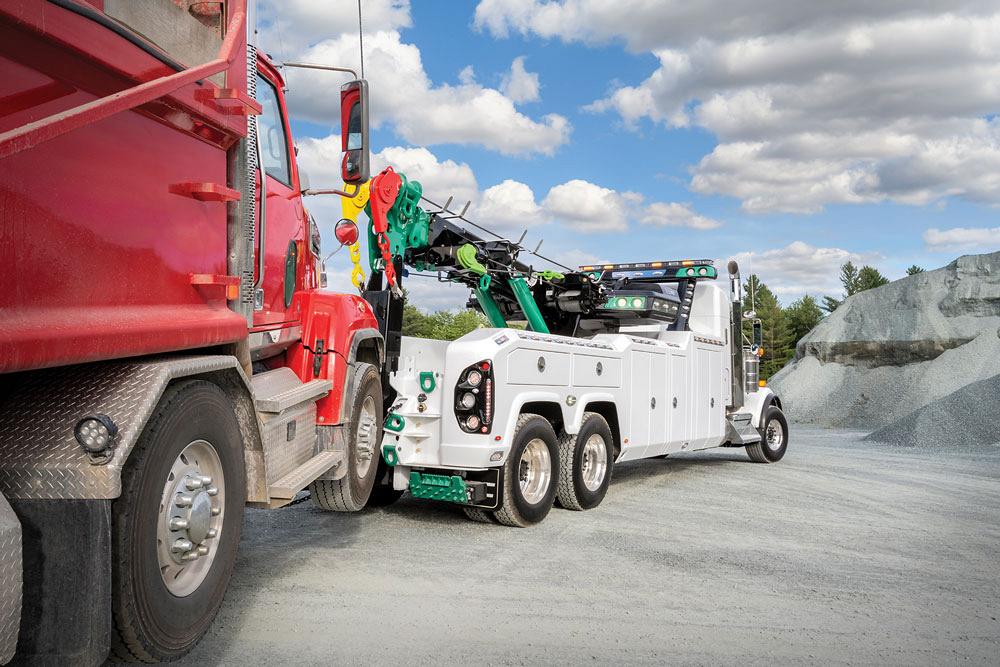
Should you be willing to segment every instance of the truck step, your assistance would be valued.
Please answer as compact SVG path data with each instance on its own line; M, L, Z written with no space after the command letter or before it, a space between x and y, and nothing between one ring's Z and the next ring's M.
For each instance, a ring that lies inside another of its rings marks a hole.
M760 435L751 422L751 415L744 413L738 413L727 418L726 426L727 434L727 439L729 446L742 446L755 443L760 441Z
M269 487L269 495L273 498L290 499L325 472L334 467L344 463L344 452L326 451L317 454L310 459L287 474Z
M279 413L295 405L308 401L315 401L329 392L332 388L332 380L318 379L303 383L290 368L279 368L274 370L254 375L252 379L255 405L258 411L269 413Z

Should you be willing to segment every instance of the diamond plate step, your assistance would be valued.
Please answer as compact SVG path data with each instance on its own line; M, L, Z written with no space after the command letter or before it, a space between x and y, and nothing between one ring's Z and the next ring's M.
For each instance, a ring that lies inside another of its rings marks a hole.
M332 381L321 379L313 380L305 383L301 382L292 370L288 368L281 368L254 375L251 380L254 392L255 406L258 411L270 413L279 413L291 407L307 401L314 401L326 394L332 389Z
M757 430L751 423L751 415L744 413L738 413L727 419L727 439L730 444L738 446L755 443L761 440L760 435Z
M272 498L291 499L301 490L331 468L341 465L344 461L344 452L323 451L316 455L290 472L270 486L269 493Z

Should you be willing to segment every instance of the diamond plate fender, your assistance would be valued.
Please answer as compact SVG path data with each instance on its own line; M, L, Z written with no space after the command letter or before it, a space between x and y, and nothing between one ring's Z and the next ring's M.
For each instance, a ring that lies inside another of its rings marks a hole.
M252 408L248 381L236 358L228 355L200 355L105 362L42 370L19 375L9 389L0 396L0 490L10 499L113 499L120 495L120 473L130 452L168 384L178 378L207 375L231 395L244 436L249 500L263 491L264 475L258 422ZM95 463L75 441L74 428L80 418L97 413L108 414L118 427L113 454L107 462Z
M20 522L6 499L0 496L0 664L7 664L12 658L17 644L21 613L22 589L22 539Z

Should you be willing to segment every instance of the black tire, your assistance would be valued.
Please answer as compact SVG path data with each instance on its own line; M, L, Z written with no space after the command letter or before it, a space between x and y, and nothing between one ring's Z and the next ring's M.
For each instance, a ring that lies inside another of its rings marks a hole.
M470 520L481 523L496 523L495 517L493 511L475 507L462 507L463 511L467 518Z
M559 459L558 442L552 426L544 417L534 414L523 414L518 419L510 452L504 465L502 506L493 514L499 523L515 527L524 527L541 522L547 516L553 505L559 472ZM531 503L525 497L520 486L521 458L528 444L537 439L543 442L547 451L550 468L548 479L548 487L538 501Z
M777 407L772 405L766 409L761 427L757 429L761 436L761 441L746 446L746 450L751 460L757 463L773 463L781 460L786 453L789 440L789 429L787 421L781 410ZM776 428L780 426L780 446L772 447L767 444L768 430L773 423Z
M219 610L231 576L239 544L246 493L242 437L231 401L219 387L204 380L188 380L169 386L131 453L122 473L122 492L112 505L112 604L113 614L112 659L149 662L176 660L186 654L207 631ZM172 467L185 447L200 439L211 444L218 456L223 476L223 525L211 547L217 550L204 578L194 591L180 598L168 590L160 574L158 558L158 513Z
M393 468L389 467L379 454L378 469L376 475L376 480L368 500L366 507L384 507L389 506L396 502L403 494L405 490L397 490L393 488Z
M350 386L354 387L351 407L346 457L347 473L339 480L316 480L309 486L313 503L320 508L329 511L352 512L360 511L366 506L378 475L378 460L381 456L382 424L382 389L379 371L374 365L362 362L355 365L355 380ZM359 420L366 398L371 398L376 411L375 439L371 455L374 459L363 474L359 473L357 454Z
M595 508L603 501L610 483L614 458L614 442L611 430L607 422L600 414L588 412L584 414L579 432L575 435L563 434L559 442L560 463L557 490L557 499L562 508L574 510L585 510ZM595 463L585 461L584 449L589 439L594 436L598 436L604 441L604 478L596 489L588 488L584 476L584 467Z

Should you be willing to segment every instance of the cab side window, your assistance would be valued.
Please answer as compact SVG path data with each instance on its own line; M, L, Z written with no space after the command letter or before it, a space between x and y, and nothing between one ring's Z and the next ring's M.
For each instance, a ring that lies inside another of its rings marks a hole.
M283 120L276 90L273 85L258 74L257 83L257 99L263 109L262 114L258 116L261 150L262 154L261 159L267 175L291 187L291 179L289 161L288 147Z

